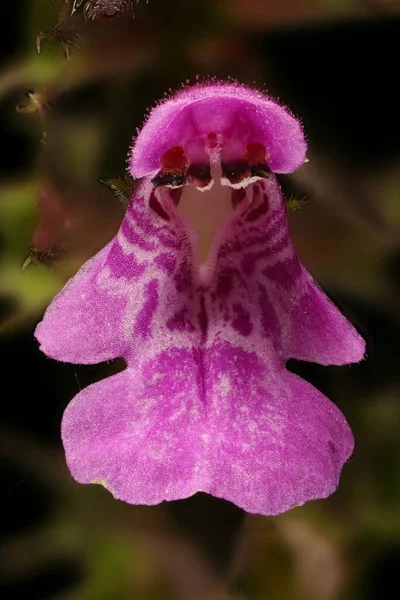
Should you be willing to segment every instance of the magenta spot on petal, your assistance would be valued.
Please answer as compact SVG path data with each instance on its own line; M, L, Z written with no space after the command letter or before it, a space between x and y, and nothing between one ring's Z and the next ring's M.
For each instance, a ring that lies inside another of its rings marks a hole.
M145 291L145 302L142 309L139 312L136 319L134 329L134 335L139 335L144 338L150 337L151 331L151 325L153 317L158 305L158 280L152 280L147 285Z
M126 218L122 223L120 231L123 234L127 241L133 243L141 249L145 250L150 251L155 249L155 244L148 241L136 231L134 233L132 230L132 226Z
M251 321L251 317L249 313L241 304L237 303L233 305L233 310L235 314L235 317L232 322L232 326L237 332L246 337L250 335L253 329L253 325Z
M269 206L268 199L267 195L263 195L263 200L259 206L249 212L246 216L246 220L251 222L257 220L261 217L265 215L268 211Z
M221 247L220 255L221 259L233 253L237 253L240 254L253 247L258 247L261 245L266 248L260 253L256 253L263 256L267 256L273 253L267 248L268 239L264 232L261 234L256 234L249 236L245 241L238 239L231 242ZM287 239L280 242L280 246L283 246L287 244ZM277 244L273 251L277 250L279 246ZM242 224L238 223L238 227L240 228Z
M293 257L283 262L279 262L274 265L264 269L263 274L269 280L279 284L282 287L286 289L290 289L298 277L300 277L302 272L300 264L296 256Z
M267 289L262 285L260 283L258 287L259 291L258 297L261 310L261 324L265 337L273 340L275 347L280 350L281 329L277 315L273 306L268 296Z
M148 262L139 263L132 254L128 264L126 263L123 251L119 244L113 244L107 258L107 264L115 277L124 277L130 280L140 277L144 272Z
M155 194L155 192L154 191L151 195L149 203L150 208L156 212L160 217L166 221L167 221L171 220L168 214L161 205L157 198Z
M258 262L263 259L268 258L272 256L276 253L284 249L287 244L287 240L284 238L277 243L277 244L270 246L267 245L264 239L264 247L261 251L255 252L247 252L243 257L241 263L241 269L244 274L249 278L254 272ZM265 269L264 272L265 275Z
M328 444L328 446L332 454L335 455L337 452L337 448L335 444L331 441L329 441Z
M221 270L218 281L216 294L218 298L224 298L228 297L230 293L233 289L234 281L234 276L235 270L230 268L226 268Z
M187 261L183 261L174 278L174 283L177 291L180 292L191 290L192 280L192 276L191 265Z
M166 325L169 330L182 332L185 331L192 332L196 329L193 324L190 320L187 315L187 310L183 309L178 312L166 322Z
M154 262L165 271L168 275L172 275L176 267L176 261L175 257L168 253L162 253L155 257Z
M256 266L257 259L262 257L264 253L262 252L257 253L249 252L243 256L241 263L241 269L244 274L249 277L253 274Z
M204 296L201 296L200 305L200 311L198 316L200 328L203 336L203 338L205 338L207 333L208 325L208 318L206 310Z

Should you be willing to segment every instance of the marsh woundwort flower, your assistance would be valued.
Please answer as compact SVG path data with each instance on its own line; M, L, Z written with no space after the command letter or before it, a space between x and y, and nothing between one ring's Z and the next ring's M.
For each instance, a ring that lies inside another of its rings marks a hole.
M211 83L189 87L154 108L132 147L129 166L133 178L144 178L132 198L117 236L82 268L54 300L35 332L44 353L58 360L84 364L125 357L127 370L84 389L70 404L63 418L62 433L68 465L76 481L102 483L119 499L135 504L151 504L188 497L200 490L229 500L250 512L272 515L334 492L344 463L352 453L354 439L343 415L323 394L284 367L289 357L328 365L360 362L364 353L364 341L321 290L299 261L292 246L285 204L275 173L291 173L305 162L306 145L300 123L286 110L262 94L234 83Z

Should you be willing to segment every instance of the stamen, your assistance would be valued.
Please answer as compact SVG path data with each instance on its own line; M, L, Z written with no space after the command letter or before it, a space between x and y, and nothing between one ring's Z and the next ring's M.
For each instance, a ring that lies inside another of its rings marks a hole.
M182 146L175 146L166 152L161 159L161 170L173 173L180 173L185 170L188 164L188 160L186 156L185 152Z
M247 145L245 155L245 160L249 165L251 169L251 175L254 177L268 178L271 174L271 171L267 164L267 153L266 149L264 145L258 142L254 142Z
M160 171L151 181L155 187L165 186L176 187L180 187L186 183L186 176L182 174L177 174L169 172Z
M249 166L244 160L238 160L233 162L227 163L222 163L221 165L223 177L229 180L230 184L236 184L241 182L246 178L250 177L251 173Z
M192 164L187 168L186 174L188 181L197 187L202 188L209 187L211 180L211 170L209 164Z
M265 164L258 164L251 167L251 175L255 177L268 178L272 173L270 168Z
M182 146L175 146L166 152L161 159L161 169L157 175L152 180L153 185L156 187L164 186L177 187L184 185L186 181L185 171L188 164L188 160Z
M245 159L247 163L251 166L257 165L259 164L266 163L266 158L267 154L265 146L263 144L256 142L247 145L245 153Z

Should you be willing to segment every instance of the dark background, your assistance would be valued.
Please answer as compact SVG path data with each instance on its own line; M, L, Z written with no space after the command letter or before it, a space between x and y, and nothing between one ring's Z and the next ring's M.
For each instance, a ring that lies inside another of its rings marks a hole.
M63 2L8 3L2 16L0 90L1 159L0 164L0 249L2 424L0 432L2 499L1 582L5 598L101 600L191 598L236 598L294 600L383 600L394 597L400 565L400 474L399 470L400 250L398 43L400 33L397 2L352 2L338 6L328 2L206 1L140 3L132 17L86 23L79 15L70 22ZM326 290L368 340L368 359L359 365L327 368L293 361L289 367L306 378L338 404L353 428L357 449L344 471L339 491L329 500L314 502L274 519L248 516L228 503L203 496L154 508L131 507L115 501L99 486L79 486L71 481L64 464L59 429L63 409L79 389L119 369L118 363L88 367L57 363L40 354L32 333L44 310L64 281L115 233L125 206L100 180L124 175L127 148L147 109L170 88L197 76L233 77L257 87L265 86L301 117L308 137L310 162L295 175L281 178L287 197L310 201L290 217L298 255ZM56 24L63 15L62 33L42 39L42 54L36 56L35 35ZM65 61L63 40L79 35L80 51L71 46L71 60ZM30 254L32 261L23 272L21 266ZM51 200L40 199L44 189ZM35 93L35 103L25 93Z

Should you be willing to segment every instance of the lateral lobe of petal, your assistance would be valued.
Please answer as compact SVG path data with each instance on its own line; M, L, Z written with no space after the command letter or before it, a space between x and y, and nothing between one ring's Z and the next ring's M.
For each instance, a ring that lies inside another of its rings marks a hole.
M114 243L112 242L83 266L76 275L67 284L56 297L46 312L43 320L36 328L35 335L40 344L40 348L46 355L61 361L85 364L92 364L122 356L126 353L127 346L123 339L121 328L122 318L126 303L125 296L117 294L111 297L102 284L109 279L109 269L107 265Z
M57 296L46 312L42 322L37 326L35 335L47 355L59 360L77 363L90 364L122 356L127 360L134 361L137 353L143 352L143 341L147 339L150 347L168 348L172 345L187 345L188 330L192 331L193 343L200 338L200 326L195 327L196 302L193 298L190 246L185 233L175 222L169 224L158 214L148 207L153 187L146 181L132 199L118 234L108 245L82 267ZM169 326L175 316L183 311L188 326L180 333Z
M365 351L365 342L353 327L321 290L297 258L291 241L286 209L279 185L273 177L267 181L255 183L249 193L253 194L252 202L231 226L228 239L221 242L214 279L210 287L209 307L211 327L208 338L210 345L215 340L223 339L233 343L237 343L237 332L234 325L239 306L251 314L252 329L248 336L241 336L240 344L259 353L274 352L284 361L293 358L325 364L345 364L361 361ZM229 271L230 284L223 294L220 286ZM219 316L222 312L226 316L222 325ZM255 220L253 214L259 214Z

